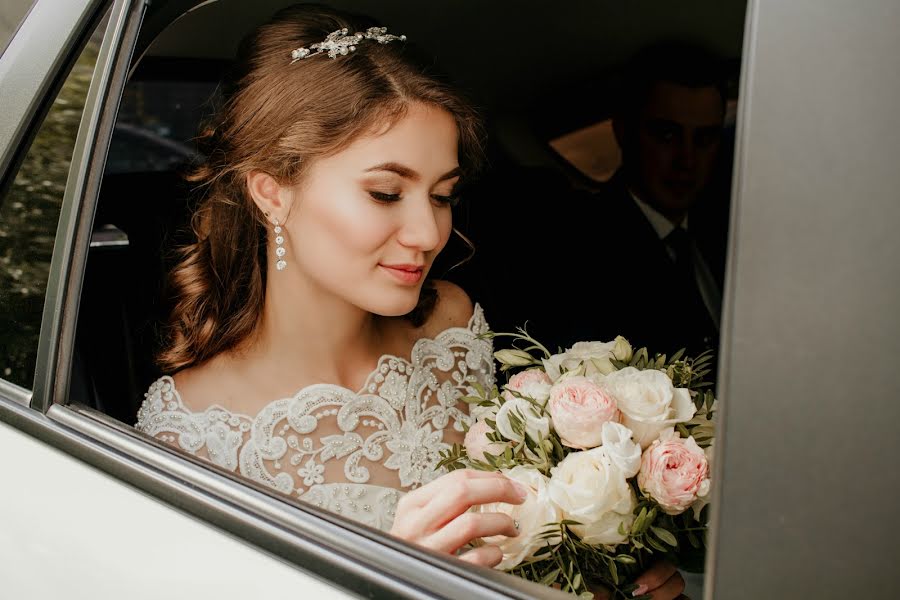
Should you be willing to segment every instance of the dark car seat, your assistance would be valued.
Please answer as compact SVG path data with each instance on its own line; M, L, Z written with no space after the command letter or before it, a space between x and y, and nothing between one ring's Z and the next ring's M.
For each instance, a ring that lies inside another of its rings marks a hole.
M92 242L87 261L76 333L73 383L69 397L124 422L132 423L148 384L160 375L153 358L157 348L158 328L167 311L161 294L166 272L171 264L172 251L187 225L189 191L186 182L176 171L106 175L102 183Z

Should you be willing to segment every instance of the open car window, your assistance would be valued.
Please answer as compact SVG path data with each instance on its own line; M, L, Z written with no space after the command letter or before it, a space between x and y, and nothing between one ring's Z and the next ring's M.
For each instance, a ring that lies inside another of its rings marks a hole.
M83 199L84 217L77 221L73 272L82 276L67 302L77 304L77 312L63 312L71 358L65 387L57 389L47 415L86 435L93 436L163 475L155 483L136 477L154 495L176 494L192 515L209 518L230 531L242 531L254 544L292 560L320 560L331 577L345 577L354 590L362 589L369 573L395 573L402 563L403 575L394 586L420 589L435 581L434 594L445 594L451 585L470 587L474 595L538 593L533 587L483 573L412 548L327 511L282 497L268 486L241 478L227 461L215 465L131 430L150 384L162 374L155 363L156 343L167 306L160 298L166 273L172 266L172 250L187 238L192 194L184 173L201 157L192 139L216 103L217 77L232 54L240 35L272 13L277 2L254 6L243 3L206 3L183 15L170 4L151 5L141 22L137 9L121 24L125 42L108 50L109 88L96 90L105 99L98 109L93 151L84 156L83 168L90 176ZM540 65L544 83L519 74L522 89L504 97L502 88L467 71L469 65L484 58L473 54L458 57L438 44L433 51L449 56L450 68L487 108L485 112L498 133L492 148L501 188L513 184L531 194L569 192L577 187L567 168L559 163L548 140L572 124L560 116L567 110L548 63ZM398 17L397 30L420 31L420 39L441 42L440 34L409 12ZM497 211L489 221L463 207L458 211L461 225L503 221L506 215ZM349 551L363 565L353 576L337 563L336 555ZM571 89L583 89L588 70L569 73ZM315 467L304 462L295 466L302 477L315 484ZM521 95L545 93L546 102L535 99L527 111L521 111ZM263 520L280 524L291 533L286 537L264 529ZM548 187L532 186L532 177L542 177L545 166L551 170ZM492 195L490 186L475 189L472 197ZM505 58L519 71L526 62ZM365 560L350 548L367 548ZM497 197L498 201L516 199L515 193ZM489 246L483 245L483 255L491 256ZM534 18L524 24L537 28Z

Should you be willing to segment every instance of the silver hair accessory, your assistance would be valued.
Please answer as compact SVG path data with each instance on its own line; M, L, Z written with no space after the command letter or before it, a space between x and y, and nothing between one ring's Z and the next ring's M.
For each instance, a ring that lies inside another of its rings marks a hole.
M275 239L276 246L275 253L277 258L276 267L277 270L281 271L286 268L287 264L283 257L285 256L286 252L285 248L283 247L284 239L282 233L282 229L277 218L274 221L274 226L273 230L276 236Z
M346 27L328 34L324 41L305 47L294 49L291 53L292 63L320 54L327 53L331 59L346 55L356 50L357 44L364 40L372 40L384 45L393 41L406 41L406 35L387 34L387 27L370 27L364 32L358 32L350 34Z

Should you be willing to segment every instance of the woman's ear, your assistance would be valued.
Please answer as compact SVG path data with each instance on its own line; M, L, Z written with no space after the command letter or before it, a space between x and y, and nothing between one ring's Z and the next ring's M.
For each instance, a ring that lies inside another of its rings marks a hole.
M289 188L281 185L270 175L262 171L254 170L246 175L247 188L253 200L269 221L284 224L291 209L292 195Z

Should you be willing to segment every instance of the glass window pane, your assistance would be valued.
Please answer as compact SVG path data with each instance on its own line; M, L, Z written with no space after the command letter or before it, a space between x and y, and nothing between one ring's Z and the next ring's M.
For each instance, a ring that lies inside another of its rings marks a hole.
M0 200L0 377L30 389L32 385L41 319L58 219L77 133L105 25L104 20L82 51L42 124L6 196Z

